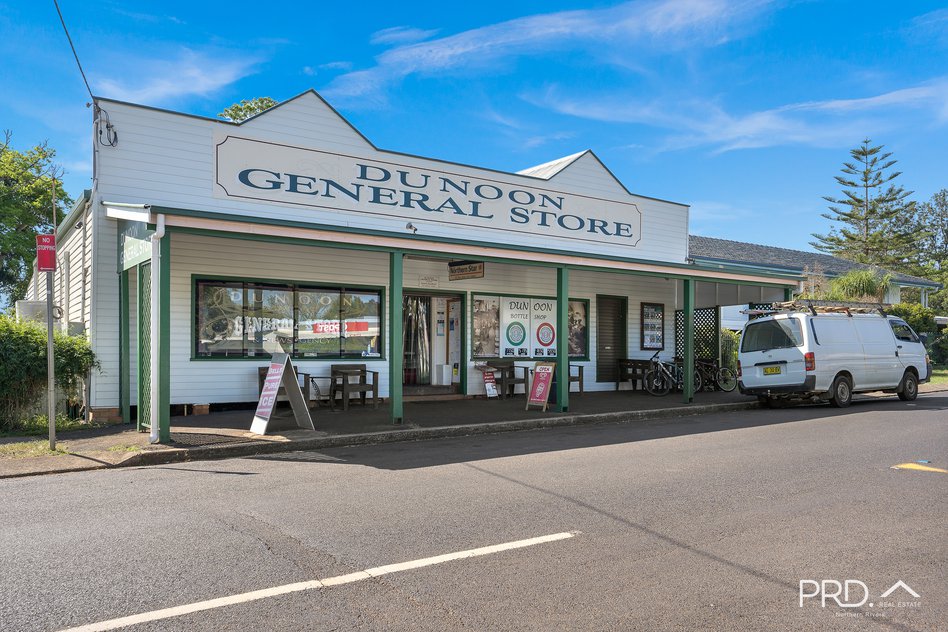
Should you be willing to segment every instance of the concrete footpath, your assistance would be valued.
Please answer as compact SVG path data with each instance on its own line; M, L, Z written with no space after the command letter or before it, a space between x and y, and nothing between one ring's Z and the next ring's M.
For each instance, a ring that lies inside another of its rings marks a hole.
M129 424L60 433L57 444L60 453L31 456L0 456L0 478L7 478L122 467L153 465L281 452L464 436L596 423L619 423L678 418L717 412L746 410L760 407L756 400L730 396L721 401L685 405L668 398L640 398L635 409L573 414L533 411L528 418L522 411L523 398L517 404L521 418L464 423L469 415L454 415L451 422L435 425L429 420L397 426L351 423L351 432L342 431L338 423L329 422L330 431L289 430L261 437L245 430L250 424L243 421L253 411L238 411L172 420L172 443L168 445L150 445L148 434L138 432ZM17 442L46 443L45 439L37 437L7 437L0 440L0 447ZM472 401L477 408L477 400L440 402L436 407L457 410ZM350 420L355 421L360 412L349 409ZM316 409L317 428L322 427L318 420L323 409Z
M0 438L0 478L7 478L122 467L154 465L201 460L230 458L260 454L486 434L586 424L644 422L654 420L667 420L711 413L756 409L760 407L758 400L731 393L702 393L694 403L684 404L675 398L654 398L642 395L633 398L617 393L587 394L571 413L523 412L523 398L496 403L485 400L471 400L415 404L408 424L396 426L381 420L388 416L383 407L376 410L354 406L346 413L331 413L323 408L314 409L317 431L292 430L262 437L248 432L252 411L234 411L172 419L172 442L167 445L150 445L148 434L136 431L132 425L116 425L60 433L56 454L38 453L47 440L37 437L12 437ZM922 393L948 389L944 386L923 385ZM22 444L23 452L14 452Z

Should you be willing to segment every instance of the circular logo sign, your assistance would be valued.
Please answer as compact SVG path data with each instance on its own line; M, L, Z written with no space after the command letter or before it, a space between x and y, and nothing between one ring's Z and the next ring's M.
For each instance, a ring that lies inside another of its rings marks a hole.
M551 346L555 339L555 330L552 324L548 323L543 323L538 326L536 333L537 340L539 344L545 347Z
M511 345L518 346L522 345L526 338L526 327L521 323L516 321L509 324L506 330L506 336Z

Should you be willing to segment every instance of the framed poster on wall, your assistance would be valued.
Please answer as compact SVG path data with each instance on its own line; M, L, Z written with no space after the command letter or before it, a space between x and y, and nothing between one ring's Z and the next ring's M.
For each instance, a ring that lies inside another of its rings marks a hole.
M641 350L664 350L664 304L650 303L641 303Z

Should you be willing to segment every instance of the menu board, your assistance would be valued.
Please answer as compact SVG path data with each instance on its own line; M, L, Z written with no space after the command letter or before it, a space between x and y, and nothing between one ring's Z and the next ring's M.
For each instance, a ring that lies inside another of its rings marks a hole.
M648 303L641 303L641 349L646 350L663 350L665 346L664 343L664 304Z

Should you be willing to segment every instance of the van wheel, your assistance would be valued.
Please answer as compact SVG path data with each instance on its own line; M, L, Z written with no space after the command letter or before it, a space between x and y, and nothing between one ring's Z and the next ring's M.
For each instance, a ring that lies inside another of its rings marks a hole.
M903 401L912 401L916 399L918 394L918 381L914 373L907 371L903 378L901 387L898 393L898 397Z
M849 406L852 400L852 387L848 379L841 375L834 380L831 391L830 402L834 407L840 408L844 408Z

